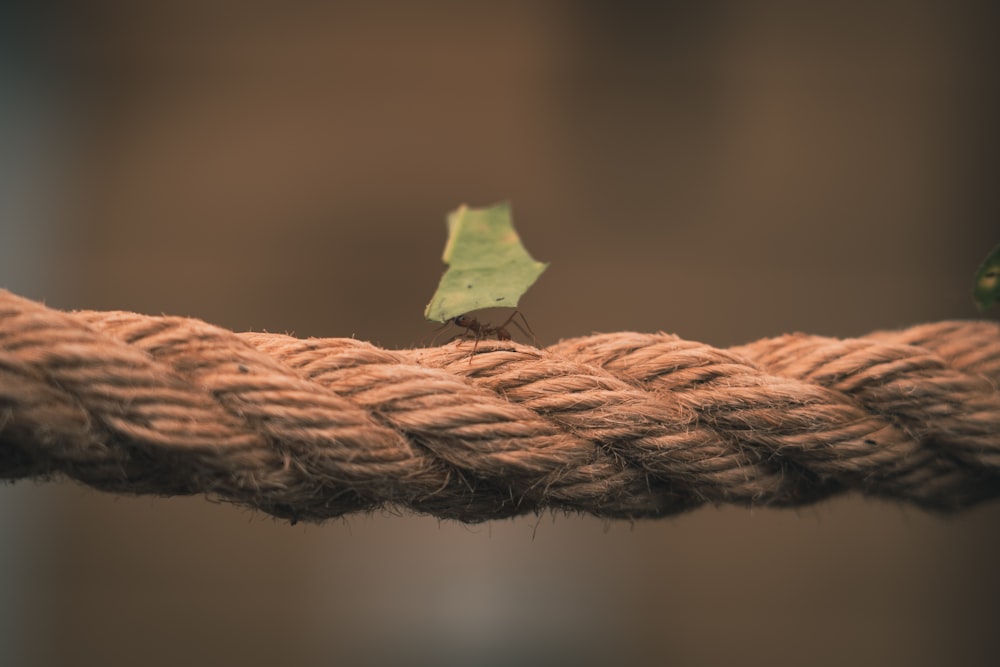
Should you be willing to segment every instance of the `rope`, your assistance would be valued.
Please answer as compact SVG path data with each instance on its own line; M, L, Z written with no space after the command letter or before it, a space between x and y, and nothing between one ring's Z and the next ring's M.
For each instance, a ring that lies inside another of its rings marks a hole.
M359 340L231 332L195 319L119 312L60 312L0 289L0 479L70 477L94 488L127 494L203 494L293 520L316 520L379 509L407 510L470 522L554 509L620 518L666 516L707 503L795 507L850 490L939 510L958 510L1000 495L1000 325L987 321L943 322L845 340L793 334L723 350L667 334L617 333L574 338L540 349L508 341L468 340L425 349L387 350Z

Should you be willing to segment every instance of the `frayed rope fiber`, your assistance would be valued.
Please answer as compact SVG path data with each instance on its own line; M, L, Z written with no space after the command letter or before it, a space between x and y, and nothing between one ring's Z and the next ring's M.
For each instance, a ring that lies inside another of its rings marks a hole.
M723 350L667 334L615 333L574 338L540 349L507 341L462 341L424 349L387 350L350 338L304 339L265 333L235 333L189 318L146 316L128 312L60 312L0 289L0 479L69 477L99 489L126 494L203 494L293 520L316 520L378 509L406 510L470 522L554 509L621 518L668 516L707 503L797 507L849 490L938 510L958 510L1000 495L1000 324L985 321L943 322L845 340L794 334Z

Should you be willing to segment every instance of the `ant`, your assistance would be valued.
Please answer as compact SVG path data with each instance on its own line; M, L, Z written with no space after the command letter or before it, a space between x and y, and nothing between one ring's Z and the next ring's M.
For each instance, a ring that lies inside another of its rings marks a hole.
M473 351L475 353L479 341L494 337L499 341L507 341L512 340L512 335L506 326L513 324L523 333L531 338L533 342L537 345L534 334L524 315L519 310L515 310L501 325L495 325L485 324L468 314L458 315L448 322L465 330L464 332L455 338L462 340L473 337L475 341ZM515 320L516 316L520 316L521 324Z

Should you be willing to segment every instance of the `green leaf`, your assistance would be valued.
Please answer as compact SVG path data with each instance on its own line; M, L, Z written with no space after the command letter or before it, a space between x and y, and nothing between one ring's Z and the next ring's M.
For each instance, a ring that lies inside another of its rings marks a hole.
M997 245L983 262L976 274L976 279L973 296L980 311L985 311L1000 299L1000 245Z
M460 315L483 308L500 307L516 307L519 299L547 267L547 263L535 261L523 246L513 226L509 201L491 207L476 209L463 205L448 215L448 238L442 259L449 267L442 277L436 292L424 311L427 320L445 322Z

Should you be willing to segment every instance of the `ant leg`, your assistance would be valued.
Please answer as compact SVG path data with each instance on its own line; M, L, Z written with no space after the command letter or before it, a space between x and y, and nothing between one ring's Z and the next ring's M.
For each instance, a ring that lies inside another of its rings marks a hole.
M497 326L491 328L491 332L496 336L497 340L512 340L512 337L507 327L512 321L514 317L519 311L515 310L504 322Z
M479 341L484 338L482 331L478 330L474 332L474 343L472 351L469 354L467 362L470 367L473 358L476 354L478 347ZM466 333L468 333L472 330L467 328Z
M434 335L429 344L428 347L434 347L438 338L439 338L444 329L449 326L450 322L446 322L439 327L434 330ZM446 344L454 340L454 337L448 339L445 343Z
M503 323L499 325L496 329L502 329L512 322L513 318L521 311L515 310Z
M474 331L472 327L457 325L462 329L462 332L452 337L448 342L456 341L457 345L471 337L478 341L479 334Z
M506 324L511 323L519 329L523 333L529 337L535 347L538 347L538 342L535 335L522 312L517 309L504 324L506 327ZM514 319L518 314L524 326L523 326Z

